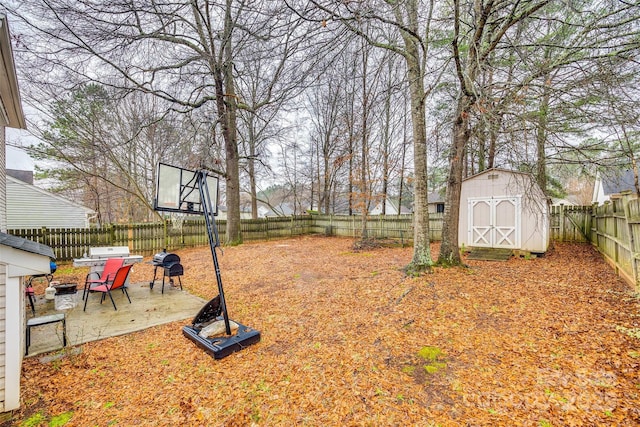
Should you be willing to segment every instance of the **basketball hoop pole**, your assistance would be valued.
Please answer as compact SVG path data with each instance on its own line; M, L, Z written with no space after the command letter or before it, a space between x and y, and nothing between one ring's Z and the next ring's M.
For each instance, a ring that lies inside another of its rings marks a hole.
M214 266L217 283L220 299L220 307L221 307L227 335L231 335L231 330L224 293L219 263L217 257L216 248L219 244L218 234L214 216L214 211L211 200L207 182L207 171L203 170L197 170L197 180L202 206L203 216L204 214L208 238Z

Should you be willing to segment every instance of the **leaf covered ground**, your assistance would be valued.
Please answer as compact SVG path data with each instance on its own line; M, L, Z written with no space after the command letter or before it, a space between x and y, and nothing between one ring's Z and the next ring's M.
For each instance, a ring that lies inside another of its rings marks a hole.
M10 424L89 426L294 426L525 426L640 425L640 300L589 245L558 244L544 257L535 259L513 258L507 262L468 261L469 268L435 269L434 273L415 278L405 277L401 270L411 259L411 248L376 248L354 251L352 239L305 237L296 239L244 244L226 249L219 259L231 318L261 331L261 342L224 359L214 360L182 335L181 330L189 321L168 324L137 333L82 345L81 350L50 362L35 357L23 361L21 407ZM217 295L210 250L203 248L178 251L185 269L184 288L207 299ZM153 274L151 265L137 264L133 281L148 281Z

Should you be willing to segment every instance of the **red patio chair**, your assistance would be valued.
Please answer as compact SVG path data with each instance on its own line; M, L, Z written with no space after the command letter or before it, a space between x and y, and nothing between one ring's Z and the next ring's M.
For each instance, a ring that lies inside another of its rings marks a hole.
M103 285L98 285L89 289L88 292L101 292L101 305L105 298L105 295L109 295L110 298L115 310L117 310L117 308L111 293L112 290L120 288L127 297L127 298L131 304L131 301L127 291L126 282L128 276L132 265L127 265L118 269L117 272L112 280ZM89 294L87 294L83 311L86 311L86 308Z
M113 280L115 276L118 269L122 267L124 263L124 259L115 257L116 258L108 258L104 266L102 273L90 272L86 277L83 293L83 299L85 299L89 289L94 285L104 285L108 282ZM92 275L97 275L97 278L91 278Z

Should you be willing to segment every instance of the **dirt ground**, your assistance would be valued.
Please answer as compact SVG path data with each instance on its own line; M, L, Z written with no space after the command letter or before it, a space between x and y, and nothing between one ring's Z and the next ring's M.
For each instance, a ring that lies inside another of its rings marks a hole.
M22 408L7 425L130 426L549 426L640 425L640 300L589 245L558 244L544 257L534 259L514 258L506 262L468 261L469 268L436 269L434 273L411 279L400 270L410 261L412 248L386 248L352 251L353 240L321 237L304 237L295 239L246 244L225 249L220 261L230 318L261 331L261 342L220 360L214 360L180 333L186 322L174 323L137 333L90 343L51 362L38 358L25 359L22 375ZM218 295L209 248L178 251L185 269L184 288L207 299ZM132 280L148 281L153 274L151 265L137 264ZM76 271L62 266L55 276L72 278Z

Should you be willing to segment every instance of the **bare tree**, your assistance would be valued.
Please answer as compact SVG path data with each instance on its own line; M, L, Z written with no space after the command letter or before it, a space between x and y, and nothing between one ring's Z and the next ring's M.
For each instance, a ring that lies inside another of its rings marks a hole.
M442 264L460 264L460 256L458 245L458 226L460 210L460 199L465 153L470 137L471 128L470 121L472 110L477 104L478 99L477 78L482 69L487 66L490 55L499 45L509 30L520 21L528 18L549 3L549 0L515 2L517 3L476 0L462 6L459 0L454 0L454 20L453 55L459 87L459 91L453 123L453 139L449 155L449 175L447 185L441 249L438 262ZM467 47L463 50L459 49L461 44ZM468 9L468 14L463 13Z
M410 95L412 128L413 132L414 188L415 193L414 206L414 244L413 257L406 270L411 273L430 270L432 263L430 245L427 194L427 160L426 99L428 92L425 88L425 80L428 73L429 39L435 1L408 0L401 2L382 1L362 2L327 2L312 0L313 10L301 6L292 8L305 16L309 20L319 22L336 21L364 39L373 46L389 50L401 56L404 60L407 71L408 89ZM433 77L432 88L438 77ZM366 26L361 25L366 21Z
M210 1L194 0L170 3L106 3L90 0L75 1L55 0L44 2L28 1L8 5L9 11L29 27L29 37L25 36L25 49L32 57L46 61L50 68L115 87L125 91L137 91L152 94L171 103L176 111L187 112L212 105L216 120L210 136L209 145L219 144L224 147L225 161L223 171L214 167L214 159L204 157L191 164L181 165L192 168L205 167L218 170L224 175L227 210L226 243L241 242L240 226L240 194L237 119L240 95L236 91L236 59L245 46L262 41L260 36L270 29L263 26L269 19L259 19L269 11L266 3L228 0Z

